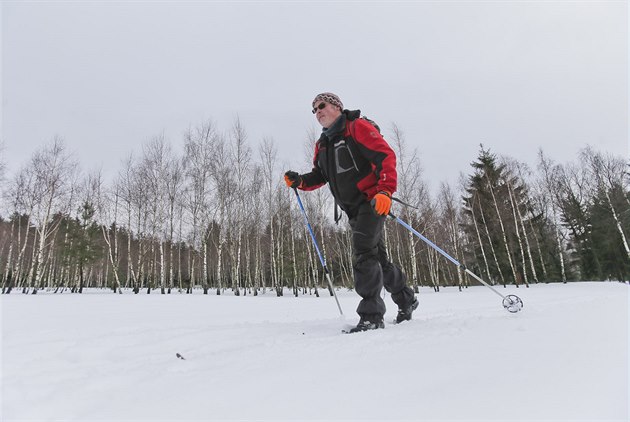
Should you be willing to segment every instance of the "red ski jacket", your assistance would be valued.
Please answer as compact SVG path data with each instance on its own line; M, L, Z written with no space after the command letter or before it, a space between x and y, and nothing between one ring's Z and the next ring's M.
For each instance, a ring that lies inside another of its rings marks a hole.
M379 191L386 191L392 194L397 190L396 156L394 152L376 128L366 120L359 118L360 110L351 111L345 110L340 118L344 120L341 130L329 136L323 133L316 144L312 172L302 175L303 182L300 189L307 191L314 190L328 183L332 193L338 205L347 213L351 213L361 204L372 199Z

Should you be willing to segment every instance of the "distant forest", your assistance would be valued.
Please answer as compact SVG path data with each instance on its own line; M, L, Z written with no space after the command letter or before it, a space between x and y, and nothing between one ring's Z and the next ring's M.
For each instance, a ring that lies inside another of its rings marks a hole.
M317 294L328 286L293 192L285 186L274 143L270 138L251 146L238 118L226 133L209 122L190 129L184 136L181 156L163 136L145 142L140 153L129 155L111 185L104 182L101 173L85 173L60 138L55 138L35 152L16 174L8 174L0 152L2 203L0 210L0 279L3 294L15 290L33 294L41 290L82 292L84 288L132 289L136 292L191 292L196 289L245 295L274 290L279 296L287 289L296 294ZM395 196L414 207L394 203L394 213L490 284L526 286L535 283L630 279L630 179L626 157L615 157L588 147L582 150L574 163L555 163L539 151L536 168L531 168L512 157L498 156L482 145L456 187L443 183L435 194L428 191L417 149L410 148L401 129L394 124L383 134L397 153L399 184ZM387 249L392 260L403 267L412 286L455 287L462 289L477 282L390 218L385 229ZM336 288L353 288L350 232L345 218L338 224L333 223L333 200L327 188L300 194ZM310 132L304 143L312 147L318 135Z

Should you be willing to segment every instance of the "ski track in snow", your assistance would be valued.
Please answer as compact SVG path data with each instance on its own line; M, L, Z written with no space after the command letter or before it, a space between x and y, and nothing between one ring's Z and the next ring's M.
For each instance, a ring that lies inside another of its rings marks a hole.
M333 298L323 289L319 298L313 295L276 297L273 291L257 296L158 294L116 294L92 290L82 295L54 294L23 295L19 293L2 296L2 420L90 421L283 420L376 420L461 421L560 420L573 421L628 420L628 285L617 283L571 283L499 288L501 294L515 294L523 298L524 310L513 315L502 309L500 298L484 286L472 287L461 292L451 286L438 293L421 288L420 305L412 321L393 325L396 308L387 295L386 329L348 335L340 332L359 321L354 311L359 299L353 291L337 291L345 316L340 318Z

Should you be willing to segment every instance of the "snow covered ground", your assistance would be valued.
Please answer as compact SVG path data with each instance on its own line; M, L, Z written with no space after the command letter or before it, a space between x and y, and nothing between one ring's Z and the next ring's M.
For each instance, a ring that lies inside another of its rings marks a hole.
M454 287L436 293L427 288L420 292L420 306L413 321L399 325L388 324L384 330L350 335L340 334L341 329L357 323L355 308L359 300L354 292L338 292L346 318L340 317L332 296L277 297L271 292L258 297L144 294L98 292L2 296L2 386L1 421L37 420L56 421L322 420L510 421L514 420L627 421L629 416L629 325L628 318L629 286L618 283L537 284L529 288L499 288L502 294L517 294L524 300L524 310L514 315L503 310L500 298L485 287L472 287L461 293ZM393 320L396 309L388 295L386 320Z

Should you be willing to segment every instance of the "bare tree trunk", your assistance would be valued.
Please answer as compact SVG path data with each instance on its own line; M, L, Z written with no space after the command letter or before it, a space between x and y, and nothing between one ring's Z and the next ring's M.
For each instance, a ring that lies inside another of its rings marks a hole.
M316 261L314 247L311 242L306 242L308 262L309 263L308 268L310 274L307 274L305 281L305 287L312 288L310 287L316 285L318 278ZM307 227L304 227L304 238L307 239L309 235Z
M167 293L171 295L171 291L174 287L174 267L175 267L173 259L174 259L173 244L173 235L171 231L171 233L169 245L169 256L168 260L169 264L168 287Z
M352 234L350 230L346 229L345 231L346 247L347 254L346 255L349 270L348 273L348 281L350 287L354 286L353 265L352 239ZM385 240L387 240L386 236L386 232L384 231Z
M486 178L488 182L488 189L489 189L493 199L493 202L501 230L503 238L503 242L505 247L508 260L514 279L515 284L518 288L518 278L517 274L512 258L510 249L504 224L503 223L503 219L500 213L497 200L495 195L494 190L491 185L488 174L486 172Z
M235 293L238 297L240 294L240 288L239 283L241 275L241 258L242 240L242 236L241 232L242 228L242 223L237 222L236 237L234 244L234 261L232 266L233 270L233 284L232 286Z
M177 275L179 291L181 293L183 289L182 278L183 278L182 271L182 241L183 237L182 236L183 214L183 205L181 208L179 224L178 241L178 256Z
M519 220L517 216L517 209L518 207L514 198L511 182L507 181L508 193L512 210L512 215L514 222L515 232L517 239L519 247L522 260L522 265L523 279L526 286L529 287L528 278L526 268L526 252L525 252L519 229ZM533 263L531 260L531 253L530 255L530 262L532 262L532 270L533 268ZM535 269L533 273L535 276Z
M207 294L209 287L209 281L210 277L209 277L208 254L208 238L204 237L202 248L203 257L202 262L203 267L202 268L202 273L204 289L204 294Z
M412 232L408 230L407 235L409 246L409 256L411 263L411 282L415 285L418 278L418 270L416 258L417 253L416 248L415 239Z
M471 210L472 220L474 225L481 251L486 270L487 275L492 285L496 284L492 275L490 271L489 264L486 253L484 248L483 243L477 222L474 210L474 201ZM494 253L490 239L490 237L486 229L486 233L489 240L493 255L495 258L495 262L497 266L502 279L503 279L502 274ZM481 215L485 226L485 219L483 219L483 210L479 204Z
M143 256L145 252L144 249L144 244L143 237L139 230L138 239L137 244L138 242L137 270L137 280L134 288L136 295L144 286L144 278L143 280L144 272L144 263Z
M530 229L534 238L535 243L536 247L536 251L538 255L541 266L543 273L544 280L548 280L548 275L547 268L545 262L540 244L540 242L532 223L531 218L529 221L530 225Z
M430 278L432 284L435 292L439 292L439 268L438 264L439 258L433 248L426 248L427 254L427 259Z
M543 172L543 176L544 188L546 191L550 200L551 209L554 227L554 231L555 239L558 250L558 255L560 263L562 280L565 284L567 281L563 251L563 248L559 226L559 214L555 203L557 192L553 178L552 171L552 163L543 156L542 149L539 152L539 168L541 168Z
M35 229L33 235L33 245L31 255L31 259L28 273L26 282L28 289L34 288L34 293L37 293L37 289L36 287L34 275L35 263L36 255L38 251L36 244L38 240L38 231L39 230Z
M609 194L608 189L604 189L605 195L614 220L618 231L622 239L622 240L626 254L630 260L630 249L627 238L622 227L621 222L618 216L618 214L614 206Z
M28 238L28 216L26 222L26 232L24 236L24 245L20 247L21 243L22 227L22 218L18 213L17 218L17 242L16 244L19 250L17 258L8 265L9 271L6 294L9 294L15 285L15 279L19 280L21 271L22 261ZM12 253L10 251L9 256L9 260L11 260ZM10 244L13 245L13 242Z
M189 260L190 268L189 272L190 276L189 290L189 294L192 294L193 290L193 286L197 284L195 277L196 277L196 256L194 248L191 246L189 250ZM203 293L206 294L208 293L207 287L205 281L202 280Z
M295 243L295 230L292 223L292 220L289 221L289 230L291 241L291 260L292 266L293 288L294 297L298 297L298 288L297 284L298 274L298 262L296 254Z
M279 217L276 221L278 225L277 229L278 237L278 256L279 264L276 269L277 270L276 279L276 292L277 296L283 296L283 286L282 284L283 280L284 258L284 253L283 255L284 247L284 240L282 235L283 231L283 220Z
M532 272L532 277L537 284L539 281L536 269L535 268L534 260L528 235L525 226L524 220L520 209L516 206L518 217L525 242L526 248L527 253L530 265L530 268ZM543 266L544 269L544 263Z
M113 290L115 291L120 289L120 282L117 269L117 265L114 259L114 253L115 253L112 249L112 243L107 229L103 224L101 226L103 237L107 245L108 254L109 262L111 263L113 272L114 274L115 282Z
M336 254L339 258L339 263L341 274L341 282L343 287L347 287L346 280L352 280L352 275L351 246L349 242L349 230L338 230L336 233L336 241L337 247Z
M26 265L24 261L26 253L26 248L28 243L29 235L30 218L27 215L26 222L26 228L24 238L24 242L21 247L16 261L17 269L15 276L15 279L19 282L23 277L24 272L25 274ZM20 243L19 235L21 231L20 231L18 227L18 246Z
M321 238L323 259L327 262L326 260L327 254L326 247L327 243L324 236L323 224L319 224L320 232L320 236ZM332 269L327 265L328 270L331 281L334 280L334 275ZM331 286L328 286L328 289L331 296L335 296L331 288Z
M135 272L133 268L132 252L132 241L131 220L132 216L131 212L131 208L129 208L128 213L127 236L127 280L126 282L127 286L134 285L134 289L137 284L137 280Z
M34 286L35 291L40 287L40 280L41 266L43 262L44 250L49 232L48 231L48 221L50 216L52 205L52 199L48 205L44 220L41 225L37 230L39 235L39 240L36 254L34 255L36 258L32 265L32 277L28 277L33 280Z
M276 269L277 265L276 258L276 245L274 229L274 220L273 215L270 215L269 225L270 235L270 247L271 269L270 274L271 272L271 285L275 288L277 285Z
M222 284L223 276L223 268L222 264L223 260L223 249L225 241L224 238L224 230L220 225L218 235L217 258L217 295L221 294L221 291L223 287L223 282Z
M122 294L118 263L119 263L119 256L118 233L118 227L117 223L118 215L118 208L119 198L118 191L116 191L115 196L114 219L113 226L112 224L113 229L114 247L112 259L112 268L114 272L116 284L115 288L117 288L119 293Z
M161 294L166 294L166 281L165 262L164 243L162 240L158 240L159 244L160 266L160 276Z
M43 286L47 289L51 289L53 280L52 278L54 257L56 240L57 236L58 230L54 230L56 231L52 234L52 240L48 249L48 252L45 259L43 263L42 280Z
M250 236L245 236L244 256L243 258L245 270L244 268L246 283L245 287L245 294L252 294L253 287L252 270L253 259L254 254L252 250L251 241Z
M4 282L2 292L4 294L9 294L13 288L15 271L16 265L13 260L13 253L14 245L16 220L17 222L17 231L18 235L17 244L18 248L20 244L20 225L21 219L19 215L14 219L11 225L10 245L8 254L7 263L5 270Z
M528 234L525 226L525 222L520 208L517 204L516 210L525 242L527 254L529 261L533 279L537 284L539 281L535 265ZM522 165L518 164L517 168L520 180L524 182L522 167ZM508 186L513 194L512 184L509 184ZM530 228L533 227L530 220ZM525 272L525 265L524 263L523 271ZM535 236L535 232L532 230L533 235ZM544 269L544 262L543 267ZM517 230L518 233L518 227Z

